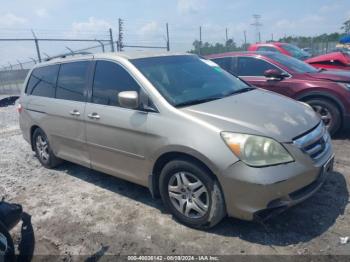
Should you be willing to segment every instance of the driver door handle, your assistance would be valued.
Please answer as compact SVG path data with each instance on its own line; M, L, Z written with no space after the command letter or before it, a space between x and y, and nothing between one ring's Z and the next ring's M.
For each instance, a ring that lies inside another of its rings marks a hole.
M76 116L80 116L80 112L77 110L73 110L69 112L70 114L71 115Z
M91 113L87 115L89 118L94 119L100 119L100 116L96 113Z

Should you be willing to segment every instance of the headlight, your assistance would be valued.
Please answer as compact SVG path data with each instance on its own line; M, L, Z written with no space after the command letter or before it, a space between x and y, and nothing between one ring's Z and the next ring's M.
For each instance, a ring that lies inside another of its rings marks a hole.
M278 142L270 138L259 136L227 132L222 132L221 135L223 139L227 145L236 156L242 161L248 165L258 167L280 164L295 161L292 157L282 145Z
M344 88L349 91L350 91L350 83L344 83L338 82L338 84L339 84Z

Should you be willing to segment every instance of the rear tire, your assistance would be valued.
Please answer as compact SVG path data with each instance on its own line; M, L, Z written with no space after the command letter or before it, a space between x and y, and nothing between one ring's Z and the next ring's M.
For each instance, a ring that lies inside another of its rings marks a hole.
M32 141L36 155L40 163L45 167L50 169L55 167L62 163L62 160L56 157L53 152L50 146L50 144L46 135L42 129L38 128L33 133Z
M333 135L339 130L342 124L341 113L337 106L332 102L326 99L320 98L316 98L308 100L305 102L310 105L315 111L317 113L318 113L326 126L327 127L330 134Z
M210 228L219 223L226 214L225 203L221 189L216 179L212 177L206 169L201 166L186 160L178 159L170 162L165 165L161 172L160 179L160 191L161 197L165 206L176 219L187 226L195 228Z

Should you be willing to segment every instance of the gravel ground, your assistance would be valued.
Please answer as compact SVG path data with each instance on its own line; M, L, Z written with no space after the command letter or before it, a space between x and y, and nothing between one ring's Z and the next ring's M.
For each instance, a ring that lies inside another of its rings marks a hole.
M55 170L49 170L42 167L22 137L18 124L17 113L14 106L0 108L0 198L4 197L6 201L21 203L24 209L31 217L31 222L35 238L34 254L88 255L97 254L168 254L291 254L350 254L350 243L340 244L340 237L350 236L349 186L350 182L350 134L343 134L334 140L336 155L335 169L319 192L310 199L263 224L228 218L210 231L201 231L188 228L176 222L164 209L160 200L153 200L147 189L131 183L70 163L65 163ZM21 236L21 223L12 232L15 242L19 243ZM24 247L20 245L18 249L31 248L28 242Z

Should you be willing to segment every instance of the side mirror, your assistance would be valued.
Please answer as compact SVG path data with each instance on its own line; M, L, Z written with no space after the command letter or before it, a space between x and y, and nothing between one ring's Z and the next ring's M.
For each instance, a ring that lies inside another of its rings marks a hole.
M119 93L118 94L118 101L120 106L126 108L133 109L137 109L139 106L139 97L137 92L135 91L124 91Z
M269 69L264 72L264 76L270 80L281 80L283 79L288 76L283 72L279 71L281 70L273 69Z

